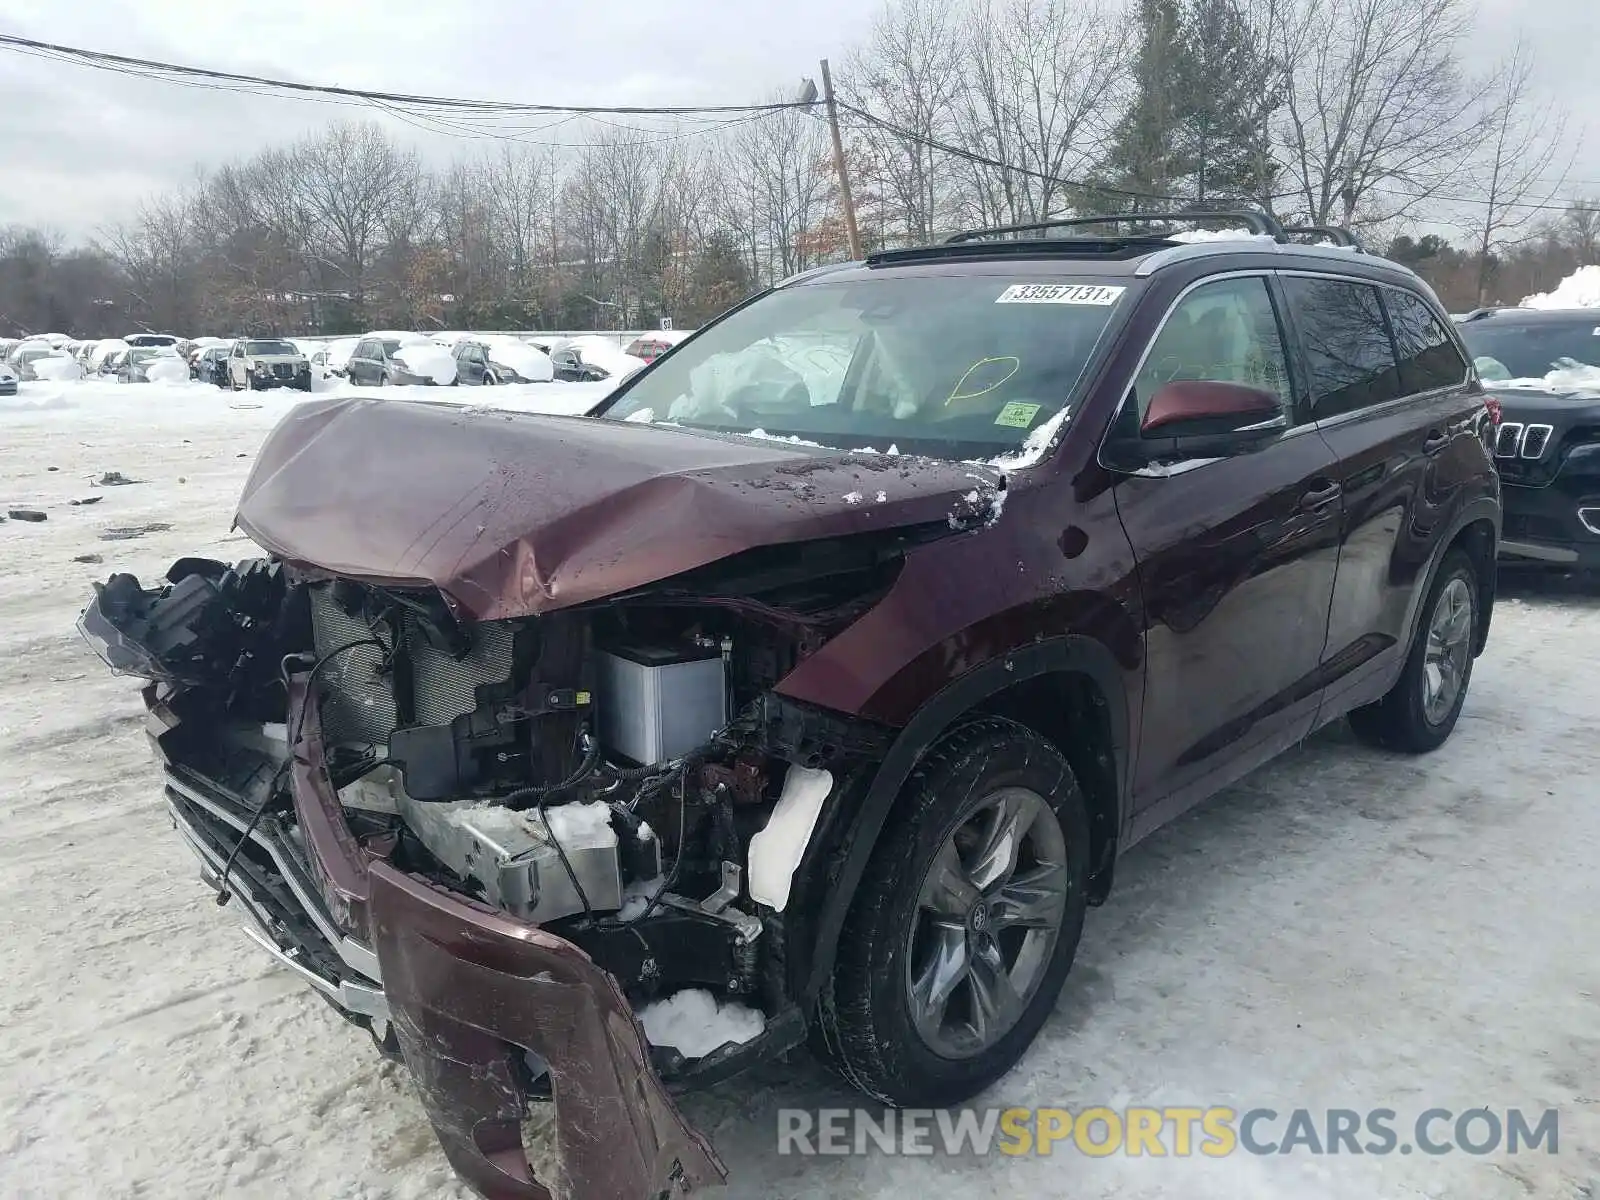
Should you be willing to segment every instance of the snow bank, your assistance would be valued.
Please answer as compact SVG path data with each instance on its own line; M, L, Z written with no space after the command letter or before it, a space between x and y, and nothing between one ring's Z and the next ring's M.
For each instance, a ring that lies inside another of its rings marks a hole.
M1552 292L1530 295L1522 300L1521 307L1546 310L1584 308L1600 308L1600 266L1585 266L1565 279Z
M676 1049L687 1058L702 1058L725 1045L746 1043L760 1035L765 1027L765 1017L761 1012L733 1002L720 1004L707 990L687 989L666 999L649 1003L637 1012L650 1044Z

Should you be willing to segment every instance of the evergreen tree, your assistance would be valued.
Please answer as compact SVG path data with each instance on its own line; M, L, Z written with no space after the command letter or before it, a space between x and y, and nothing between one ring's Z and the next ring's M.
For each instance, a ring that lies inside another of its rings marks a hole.
M1140 42L1134 65L1135 100L1116 128L1105 174L1109 186L1157 196L1175 196L1201 205L1240 199L1266 201L1276 172L1271 159L1266 121L1279 105L1276 68L1235 0L1139 0ZM1163 208L1169 201L1129 199L1124 208Z
M1176 103L1184 53L1181 43L1182 16L1178 0L1139 0L1138 11L1140 38L1132 73L1135 94L1133 103L1117 125L1104 172L1108 183L1115 188L1160 195L1175 194L1183 174L1176 150L1181 113ZM1123 208L1159 207L1159 202L1128 200Z
M1178 94L1176 105L1177 157L1188 194L1201 204L1242 198L1266 203L1277 171L1272 164L1266 122L1279 105L1276 68L1234 0L1187 0L1182 16L1179 63L1175 76Z

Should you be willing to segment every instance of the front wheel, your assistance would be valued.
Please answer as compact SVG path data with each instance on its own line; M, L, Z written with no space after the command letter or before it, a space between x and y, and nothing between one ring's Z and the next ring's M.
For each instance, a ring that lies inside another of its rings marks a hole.
M1460 550L1452 550L1445 557L1425 602L1406 664L1397 683L1383 699L1350 712L1350 727L1364 740L1381 747L1411 753L1428 753L1443 744L1457 723L1469 687L1480 620L1477 570L1471 558Z
M870 1095L891 1104L940 1107L961 1103L1005 1074L1022 1056L1048 1017L1075 955L1086 908L1089 859L1088 817L1072 768L1056 748L1020 723L985 717L958 728L928 754L895 803L840 934L838 958L818 1013L822 1047L846 1079Z

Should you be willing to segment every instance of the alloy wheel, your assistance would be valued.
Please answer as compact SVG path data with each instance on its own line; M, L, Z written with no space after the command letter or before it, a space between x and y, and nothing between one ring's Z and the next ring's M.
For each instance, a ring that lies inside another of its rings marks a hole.
M1424 715L1431 725L1441 724L1450 714L1462 690L1471 653L1471 638L1475 623L1473 598L1466 580L1458 576L1449 581L1440 593L1429 621L1422 677Z
M983 797L939 848L922 882L912 925L905 983L912 1020L925 1045L944 1058L969 1058L990 1049L1013 1028L1036 993L1054 952L1072 883L1061 826L1044 798L1030 789L1009 786Z

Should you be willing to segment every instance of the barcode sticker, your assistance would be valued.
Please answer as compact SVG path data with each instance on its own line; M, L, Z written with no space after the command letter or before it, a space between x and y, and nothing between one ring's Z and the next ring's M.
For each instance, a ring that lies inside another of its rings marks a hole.
M1105 306L1114 305L1126 289L1121 286L1078 284L1015 284L1006 288L997 299L995 303L1021 303Z

